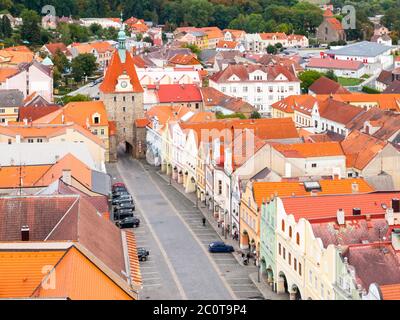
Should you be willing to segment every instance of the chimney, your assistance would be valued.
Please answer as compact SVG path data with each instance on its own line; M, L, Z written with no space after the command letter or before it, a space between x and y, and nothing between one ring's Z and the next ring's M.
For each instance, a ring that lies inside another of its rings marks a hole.
M337 223L340 225L344 225L345 223L345 217L344 210L342 209L338 209L337 212Z
M69 169L63 169L62 172L62 181L67 184L70 185L72 184L72 179L71 170Z
M28 120L29 119L25 118L23 120L25 126L29 125L28 124Z
M359 208L353 208L353 212L352 210L353 214L353 216L357 216L361 215L361 209Z
M24 241L29 241L29 227L25 225L21 227L21 240Z
M392 230L391 238L392 242L392 245L395 251L400 250L400 229L398 228Z
M400 211L400 200L397 198L392 198L392 208L394 213L399 213Z
M359 184L357 182L353 182L351 186L352 188L352 193L358 193L359 191Z
M392 225L394 225L394 215L393 210L392 208L388 208L386 209L385 218L389 226Z

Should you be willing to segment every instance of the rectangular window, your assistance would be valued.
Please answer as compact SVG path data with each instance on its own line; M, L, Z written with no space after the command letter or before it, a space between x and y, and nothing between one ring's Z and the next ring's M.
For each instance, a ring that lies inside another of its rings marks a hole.
M32 139L28 139L28 143L33 143L35 141Z
M279 255L281 255L281 250L282 252L281 248L282 250L281 245L279 242L278 249Z
M297 260L298 259L294 258L294 270L297 271Z
M291 264L291 253L288 253L288 262L290 266Z
M283 258L285 261L286 257L286 251L284 247L283 249Z
M42 143L44 141L40 138L38 138L37 141L38 143Z
M298 267L298 271L300 276L302 276L302 266L300 262L299 261Z
M222 182L220 179L218 182L218 194L221 195L222 193Z
M101 135L104 135L105 131L104 133L104 129L101 129L100 133L101 131Z
M312 163L311 167L312 165L312 168L316 168L317 166L317 164L316 163Z

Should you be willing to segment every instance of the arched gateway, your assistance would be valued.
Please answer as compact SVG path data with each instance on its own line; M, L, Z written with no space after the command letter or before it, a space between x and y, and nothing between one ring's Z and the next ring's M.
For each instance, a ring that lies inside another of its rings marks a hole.
M130 52L126 51L126 36L121 16L121 28L118 34L118 49L114 52L109 65L105 73L104 79L100 86L100 98L104 103L106 109L109 122L110 146L110 161L117 161L117 148L122 143L126 143L126 151L136 158L144 158L146 153L145 130L147 121L144 119L143 96L143 89L138 78L133 58Z

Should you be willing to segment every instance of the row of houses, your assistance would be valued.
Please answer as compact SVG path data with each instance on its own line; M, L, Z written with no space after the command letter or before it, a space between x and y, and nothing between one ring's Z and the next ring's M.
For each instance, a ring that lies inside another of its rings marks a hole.
M206 49L229 50L233 50L259 52L265 52L268 46L280 43L284 47L308 47L309 44L307 36L293 34L287 35L284 33L266 33L248 34L242 30L227 29L221 30L217 27L206 27L202 28L188 27L179 27L174 32L174 42L193 44L199 47L201 50Z

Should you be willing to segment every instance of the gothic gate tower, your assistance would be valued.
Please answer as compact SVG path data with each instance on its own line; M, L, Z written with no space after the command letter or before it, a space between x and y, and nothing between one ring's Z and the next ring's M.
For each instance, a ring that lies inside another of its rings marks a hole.
M137 141L137 129L135 125L136 120L144 117L143 96L143 89L139 81L131 53L126 50L126 36L121 14L121 28L118 34L118 49L114 52L109 65L105 73L103 81L100 86L100 99L104 103L110 123L110 128L115 128L115 132L110 134L110 161L117 161L117 148L120 143L125 143L127 153L131 153L133 157L138 157L138 144L142 147L142 141Z

